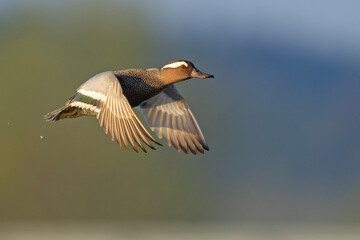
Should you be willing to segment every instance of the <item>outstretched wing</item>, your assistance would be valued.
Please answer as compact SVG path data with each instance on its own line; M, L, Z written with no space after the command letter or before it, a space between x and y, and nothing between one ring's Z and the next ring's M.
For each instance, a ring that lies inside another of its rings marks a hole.
M187 103L182 96L181 96L173 85L169 85L163 92L144 102L140 106L143 114L152 130L156 132L157 136L161 139L163 137L169 146L173 145L178 151L182 150L187 153L189 153L189 149L193 154L197 154L199 152L204 153L204 149L209 150L208 146L197 122Z
M128 142L137 153L136 143L145 153L146 150L142 143L143 142L151 148L155 149L148 140L149 139L160 145L147 131L138 119L132 109L126 97L123 95L121 86L113 72L109 71L97 75L90 79L78 88L77 92L82 95L90 98L94 100L94 111L98 113L96 116L100 124L104 129L105 133L110 135L112 140L116 140L121 147L121 141L128 150ZM82 102L77 105L82 105ZM87 103L89 106L89 101Z

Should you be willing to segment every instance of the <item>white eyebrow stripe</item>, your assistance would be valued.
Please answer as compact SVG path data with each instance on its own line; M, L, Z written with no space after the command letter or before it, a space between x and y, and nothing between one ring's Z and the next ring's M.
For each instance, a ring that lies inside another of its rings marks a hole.
M182 61L178 61L178 62L171 63L164 66L163 68L177 68L183 65L186 67L188 67L188 64L186 62Z

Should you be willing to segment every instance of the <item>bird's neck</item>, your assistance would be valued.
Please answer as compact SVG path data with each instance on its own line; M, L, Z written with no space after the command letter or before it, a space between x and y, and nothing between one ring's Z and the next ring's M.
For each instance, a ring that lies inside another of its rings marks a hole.
M172 84L185 80L184 76L180 75L175 71L171 69L161 69L159 72L159 76L161 81L164 85L168 85Z

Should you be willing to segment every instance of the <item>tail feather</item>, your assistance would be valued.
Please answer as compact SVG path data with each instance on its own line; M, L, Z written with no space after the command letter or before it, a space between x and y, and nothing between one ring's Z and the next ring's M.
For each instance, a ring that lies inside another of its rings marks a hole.
M54 122L60 119L61 118L60 115L67 107L68 106L63 106L65 107L62 107L46 114L45 116L44 114L44 118L46 121L50 121Z
M93 116L97 114L98 113L91 110L78 107L74 107L69 105L70 104L67 104L63 107L62 107L44 115L44 118L45 120L54 122L59 120L62 119L70 118L74 118L82 116Z

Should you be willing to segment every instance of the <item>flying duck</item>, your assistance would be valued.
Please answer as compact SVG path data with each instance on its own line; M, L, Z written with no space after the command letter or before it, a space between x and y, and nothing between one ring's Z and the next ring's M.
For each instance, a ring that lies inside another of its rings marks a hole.
M139 107L152 131L161 139L165 140L168 145L186 153L190 151L195 154L209 149L201 130L189 106L185 100L179 93L173 84L191 78L211 78L215 76L199 71L190 61L182 60L177 60L163 66L160 70L155 68L147 69L132 69L102 72L96 75L88 80L79 87L74 95L68 100L64 106L45 115L44 119L54 122L61 119L83 116L95 116L106 133L121 146L122 144L129 150L128 142L137 153L137 145L146 153L143 143L154 149L149 140L161 146L159 142L152 137L136 116L132 108Z

